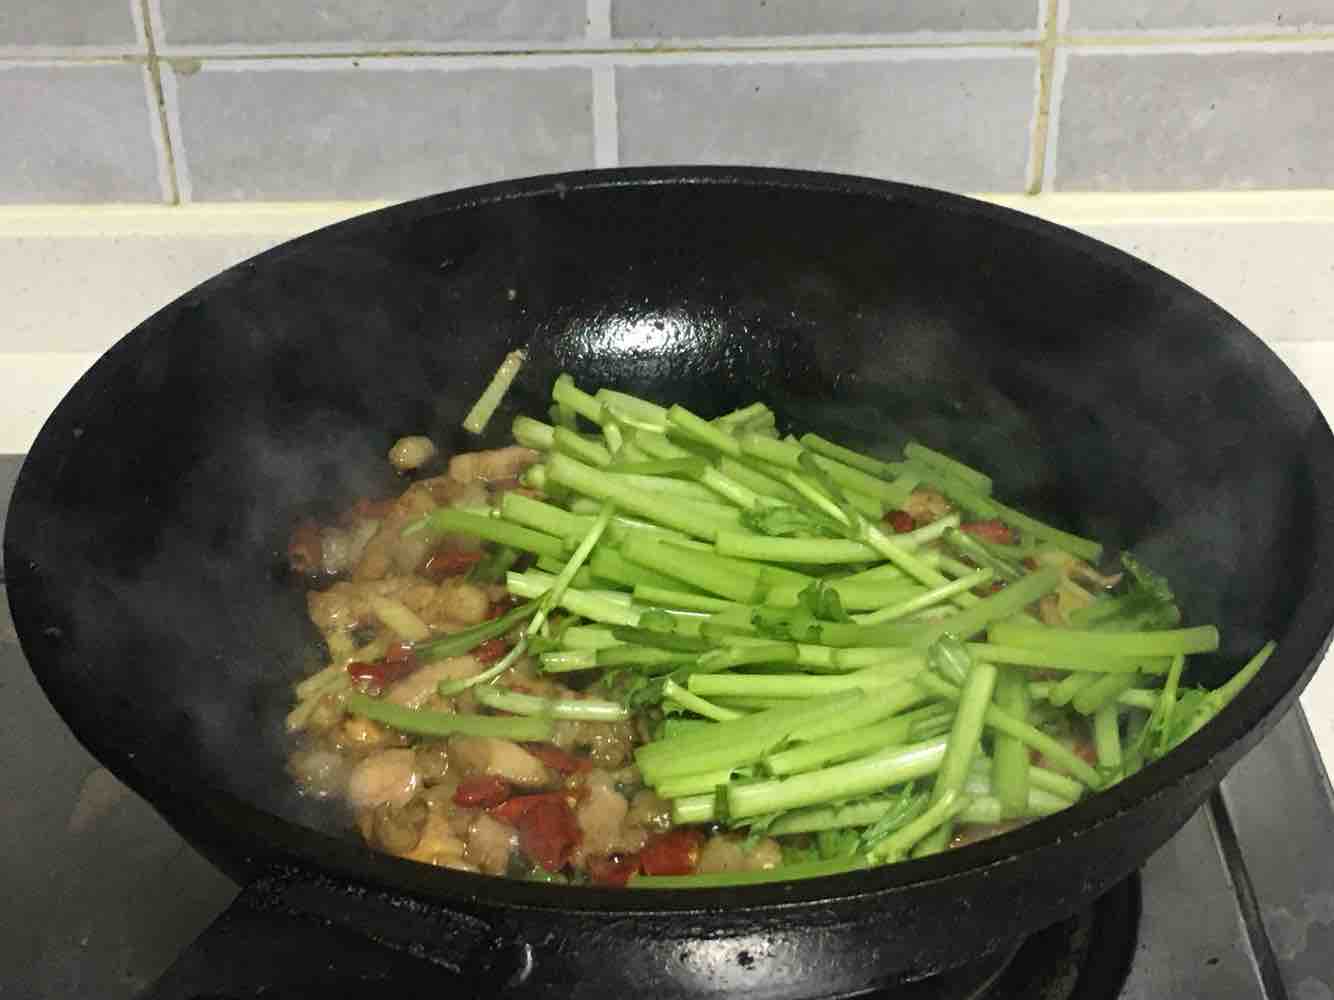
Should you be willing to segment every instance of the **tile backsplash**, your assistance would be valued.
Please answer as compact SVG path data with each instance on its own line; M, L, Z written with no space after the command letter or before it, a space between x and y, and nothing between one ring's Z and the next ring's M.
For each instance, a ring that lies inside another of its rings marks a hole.
M766 163L868 174L976 193L1334 188L1334 125L1327 109L1334 86L1334 0L984 0L812 3L801 0L456 0L389 0L372 6L353 0L49 0L0 5L0 203L396 199L509 176L588 167L669 162Z

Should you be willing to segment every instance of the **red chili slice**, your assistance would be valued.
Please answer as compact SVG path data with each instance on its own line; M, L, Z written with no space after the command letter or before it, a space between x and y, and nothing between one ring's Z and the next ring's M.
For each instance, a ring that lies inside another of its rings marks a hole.
M637 854L589 858L586 865L592 883L599 886L621 887L626 886L631 876L639 870L640 858Z
M568 863L572 850L579 842L581 834L575 815L564 795L560 793L544 793L513 798L490 810L490 815L517 828L521 848L532 860L551 873L559 871Z
M440 582L449 577L461 575L482 560L483 554L481 550L467 550L447 547L436 550L428 557L421 570L421 574L434 582Z
M412 651L411 647L406 644L395 644L383 659L368 663L360 661L349 662L346 668L348 674L357 680L367 681L376 688L382 688L399 680L415 671L420 665Z
M979 520L960 524L960 530L988 542L1007 545L1015 543L1015 536L1013 530L1006 524L998 519Z
M484 641L472 651L472 656L482 664L490 664L499 660L509 652L510 646L501 638L495 638Z
M544 764L564 774L572 774L592 769L592 762L586 758L579 757L549 743L524 743L525 749Z
M509 799L512 789L508 782L498 777L489 775L477 775L462 779L452 797L453 804L469 807L491 808L499 805Z
M516 826L529 810L543 801L565 803L565 795L560 792L551 792L518 796L511 798L507 801L489 810L490 814L497 819L512 826Z
M894 510L885 515L884 519L895 532L900 534L914 531L917 524L911 514L903 510Z
M704 836L696 830L679 829L650 837L640 854L640 870L647 875L685 875L693 873L698 862Z

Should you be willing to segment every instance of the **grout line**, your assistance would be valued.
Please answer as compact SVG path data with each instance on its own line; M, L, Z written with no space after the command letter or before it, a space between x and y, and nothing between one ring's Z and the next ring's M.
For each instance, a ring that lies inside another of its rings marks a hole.
M620 161L619 152L619 120L616 87L615 67L610 65L600 65L593 68L593 105L592 109L594 136L594 165L600 168L618 166Z
M1055 190L1057 157L1059 150L1060 113L1062 107L1065 84L1069 67L1070 51L1061 47L1056 52L1050 83L1049 114L1048 113L1046 147L1042 164L1041 184L1044 191L1051 192Z
M159 165L164 199L168 204L177 205L181 200L181 192L176 170L175 157L165 109L160 63L157 57L153 26L148 9L148 0L133 0L139 11L139 24L147 43L147 59L146 70L149 82L151 104L156 122L155 136L159 138Z
M604 42L611 40L611 0L587 0L587 13L586 36L588 40Z
M180 113L180 100L175 66L168 62L165 71L160 71L160 77L167 134L170 138L172 146L179 204L189 204L193 199L193 190Z
M1036 194L1043 190L1050 142L1053 137L1050 124L1052 111L1052 78L1055 61L1057 30L1060 14L1061 0L1045 0L1042 24L1042 36L1039 44L1038 91L1032 127L1025 191L1029 194Z

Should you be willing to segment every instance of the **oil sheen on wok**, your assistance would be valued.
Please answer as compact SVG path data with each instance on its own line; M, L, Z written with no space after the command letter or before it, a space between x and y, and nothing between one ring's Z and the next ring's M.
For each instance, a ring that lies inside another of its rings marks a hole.
M783 436L764 402L713 418L606 389L588 393L563 376L554 383L550 414L515 419L514 446L442 457L426 437L400 439L387 456L405 480L400 495L364 499L328 523L302 522L293 530L288 557L328 651L328 665L295 686L289 770L305 794L340 799L367 845L427 865L551 882L656 888L739 884L837 873L957 847L1068 807L1167 752L1207 723L1265 663L1271 642L1214 692L1182 685L1187 656L1218 649L1216 627L1182 621L1168 583L1140 563L1005 506L987 475L915 441L890 460L854 452L813 434Z

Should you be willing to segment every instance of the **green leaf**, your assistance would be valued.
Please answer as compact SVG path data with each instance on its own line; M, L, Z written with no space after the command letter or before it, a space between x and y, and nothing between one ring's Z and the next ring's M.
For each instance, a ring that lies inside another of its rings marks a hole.
M741 518L742 525L754 532L768 536L779 537L827 536L825 526L810 514L802 509L789 505L761 506L742 513Z
M928 666L950 682L956 684L962 684L967 677L972 665L972 659L964 643L953 635L947 633L932 643L926 653Z
M762 637L786 641L809 643L820 643L823 630L822 623L808 614L794 614L788 610L760 608L751 615L751 624Z
M861 839L859 832L854 828L843 828L819 831L816 835L816 845L821 859L828 860L843 857L850 857L857 854Z
M853 620L844 609L838 592L829 586L821 579L816 579L798 594L799 603L814 618L832 622L849 623Z
M925 792L918 793L915 789L916 783L911 781L906 784L893 796L888 799L889 807L885 814L875 823L863 832L860 839L860 848L864 853L922 813L927 805L930 796Z

